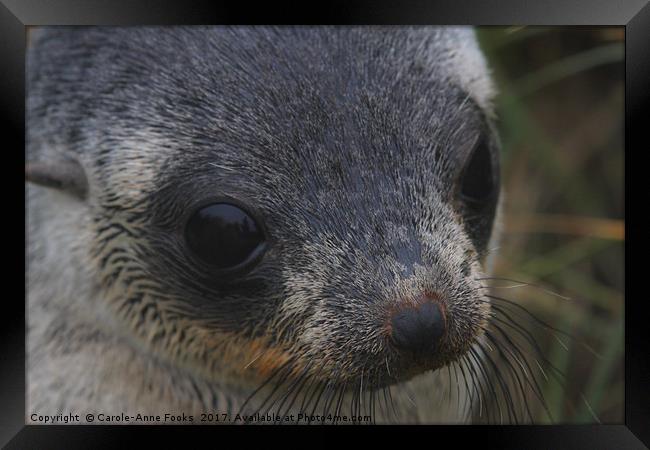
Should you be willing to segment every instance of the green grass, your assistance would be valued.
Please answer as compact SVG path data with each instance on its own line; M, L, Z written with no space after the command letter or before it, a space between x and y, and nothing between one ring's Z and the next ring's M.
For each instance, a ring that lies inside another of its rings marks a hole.
M512 290L508 296L548 323L573 334L575 339L563 339L564 346L541 327L529 327L549 361L565 375L564 386L550 378L541 387L554 421L564 423L621 423L623 419L623 245L622 226L623 220L623 34L621 28L535 27L503 28L488 27L477 31L500 92L496 106L502 145L502 179L505 193L504 232L494 275L530 281L572 299L565 300L529 286ZM525 228L525 223L562 215L568 229L535 227ZM604 235L588 226L599 221L612 225L614 232ZM544 409L538 406L536 422L550 423ZM513 227L514 217L530 217L530 221ZM583 226L570 228L572 217Z

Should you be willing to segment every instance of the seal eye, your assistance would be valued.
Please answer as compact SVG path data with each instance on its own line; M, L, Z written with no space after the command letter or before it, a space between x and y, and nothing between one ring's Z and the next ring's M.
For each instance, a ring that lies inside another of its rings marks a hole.
M242 270L249 269L258 261L266 247L265 235L261 227L251 215L239 207L229 203L214 203L203 207L194 212L187 223L185 231L185 237L187 244L194 254L213 268L219 270Z
M467 203L479 206L491 199L495 192L496 182L494 175L493 165L489 145L486 138L482 137L473 150L461 176L460 197Z

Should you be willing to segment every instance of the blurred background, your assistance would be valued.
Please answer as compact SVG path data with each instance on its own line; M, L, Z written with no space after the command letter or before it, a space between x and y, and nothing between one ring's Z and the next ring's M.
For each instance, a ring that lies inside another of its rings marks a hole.
M497 104L499 126L502 142L502 179L504 190L503 234L495 264L494 276L536 284L528 286L502 280L498 295L521 304L541 320L572 335L568 337L554 331L523 315L519 316L538 344L543 355L564 375L561 382L549 375L540 378L540 387L555 423L580 423L591 422L620 423L624 421L623 323L624 293L624 27L478 27L477 33L494 75L500 94ZM531 402L535 422L550 423L549 415L539 402Z

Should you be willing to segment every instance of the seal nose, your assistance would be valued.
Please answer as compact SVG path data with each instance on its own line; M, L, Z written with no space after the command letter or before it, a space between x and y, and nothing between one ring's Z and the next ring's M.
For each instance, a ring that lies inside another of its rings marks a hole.
M419 303L415 306L409 306L394 313L391 319L392 330L391 335L393 342L398 349L422 355L427 354L432 354L436 349L445 330L445 319L438 303L438 302L428 299Z

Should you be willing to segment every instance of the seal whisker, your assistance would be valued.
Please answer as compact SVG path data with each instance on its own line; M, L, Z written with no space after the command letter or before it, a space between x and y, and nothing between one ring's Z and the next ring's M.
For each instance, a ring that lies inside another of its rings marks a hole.
M240 408L238 414L243 414L244 409L256 394L261 391L264 387L270 383L272 379L276 377L280 372L286 369L289 365L291 361L287 361L271 373L272 374L268 377L245 399Z
M511 278L497 277L482 277L480 278L475 278L476 281L504 281L517 283L521 285L533 287L543 291L553 296L566 300L573 300L572 298L565 296L544 287L534 283L527 282L516 280Z

